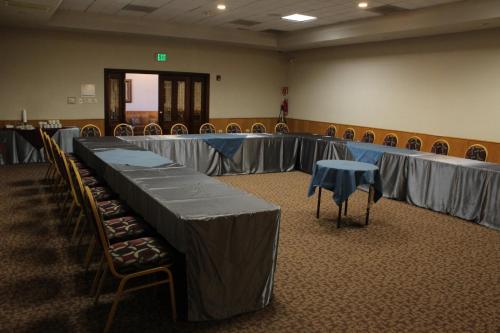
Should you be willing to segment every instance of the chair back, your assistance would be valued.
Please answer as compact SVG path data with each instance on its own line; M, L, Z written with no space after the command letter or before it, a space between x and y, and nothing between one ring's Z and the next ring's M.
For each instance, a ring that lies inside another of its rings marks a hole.
M326 131L326 134L327 136L336 137L337 130L336 126L332 124L333 125L329 125Z
M72 196L75 202L78 207L81 207L81 198L78 197L77 192L76 185L72 176L72 173L70 169L70 166L64 152L61 150L59 151L60 155L62 167L64 168L64 173L66 177L66 181L69 187ZM78 173L78 170L75 171Z
M88 125L83 126L81 130L80 131L80 136L83 137L99 137L101 136L101 132L99 128L95 125L91 124L86 124Z
M86 201L84 206L86 206L88 211L88 217L91 222L94 222L90 224L95 225L96 238L102 250L108 266L112 274L121 278L123 275L118 273L115 268L113 261L109 252L110 243L108 239L104 230L102 216L98 210L96 201L91 192L90 187L84 186L85 201Z
M242 131L240 125L236 123L229 123L226 127L226 133L242 133Z
M481 161L485 161L487 160L488 152L486 147L480 144L472 144L467 150L465 156L466 159L476 160Z
M441 155L448 155L450 149L450 145L449 144L446 140L442 139L439 139L435 141L432 146L431 151L433 153Z
M265 125L259 122L255 122L251 127L251 133L266 133L266 129Z
M170 132L171 135L179 135L188 134L188 129L184 124L180 123L176 123L171 127Z
M205 123L201 125L199 131L200 134L212 134L216 133L216 129L214 125L210 123Z
M289 129L287 124L282 122L280 122L275 125L274 132L280 134L285 134L289 133Z
M45 133L40 127L39 129L39 133L42 140L44 151L44 156L47 161L51 164L53 164L53 162L51 154L49 152L48 144L46 138Z
M113 133L114 136L132 136L134 135L134 131L132 126L128 124L124 123L122 123L115 126Z
M70 160L69 162L70 174L74 187L76 198L77 204L80 204L80 206L83 206L84 202L84 187L83 182L80 175L78 171L78 167L76 165L74 161Z
M414 136L407 140L406 149L420 151L423 144L423 140L419 137L418 136Z
M343 139L345 140L352 141L355 139L355 130L352 128L348 128L344 131L343 135Z
M163 133L161 126L155 123L150 123L144 127L143 134L146 135L162 135Z
M385 136L383 141L383 145L392 147L396 147L398 143L398 139L397 135L393 133L390 133Z
M375 140L375 135L374 131L370 130L366 130L361 140L361 141L367 143L373 143Z

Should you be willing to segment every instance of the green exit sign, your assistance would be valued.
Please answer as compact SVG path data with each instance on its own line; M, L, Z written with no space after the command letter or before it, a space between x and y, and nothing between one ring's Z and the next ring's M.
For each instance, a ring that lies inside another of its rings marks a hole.
M165 53L156 53L156 61L160 62L164 62L168 60L168 55Z

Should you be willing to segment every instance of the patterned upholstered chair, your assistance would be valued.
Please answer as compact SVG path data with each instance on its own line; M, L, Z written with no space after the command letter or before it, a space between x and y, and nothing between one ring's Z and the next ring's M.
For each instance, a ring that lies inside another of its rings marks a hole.
M171 135L181 135L188 134L188 129L184 124L180 123L176 123L171 127L170 132Z
M344 131L343 135L343 139L345 140L352 141L355 139L355 130L352 128L348 128Z
M398 143L398 139L397 135L393 133L390 133L385 136L383 141L383 145L392 147L396 147Z
M226 127L226 133L242 133L242 131L240 125L236 123L229 123Z
M96 238L101 246L103 252L102 263L96 273L91 290L95 297L95 303L98 303L102 287L108 271L120 283L114 297L110 312L104 329L104 333L110 330L118 304L124 294L165 283L169 285L172 318L175 322L177 317L173 276L170 269L174 261L174 251L166 241L159 237L142 237L120 242L111 243L108 238L104 227L103 222L95 201L89 189L85 188L85 199L91 211L91 218L95 227ZM128 283L131 279L135 282L131 287ZM139 277L150 277L138 280Z
M443 155L448 155L450 149L450 145L449 144L446 140L442 139L437 139L432 145L431 152L436 154Z
M370 130L368 130L364 132L363 136L361 141L367 143L373 143L375 140L375 135L374 131Z
M465 157L467 159L482 161L487 161L488 153L487 148L484 146L480 144L473 144L468 148L466 152Z
M337 129L335 125L332 124L328 126L326 130L326 136L330 136L335 138L337 133Z
M101 132L99 128L95 125L91 124L86 124L88 125L83 126L80 131L80 136L85 137L99 137L101 136Z
M132 136L134 135L134 131L132 126L128 124L124 123L122 123L115 126L113 133L114 136Z
M214 125L210 123L205 123L201 125L199 131L200 134L212 134L216 133L216 129Z
M255 122L251 127L251 132L254 133L266 133L266 129L265 125L259 122Z
M414 136L409 139L408 140L405 147L407 148L405 149L420 151L423 144L423 142L421 138L417 136Z
M163 133L161 126L155 123L150 123L144 127L143 134L146 135L162 135Z
M289 129L287 124L282 122L276 124L274 130L275 133L284 134L285 134L289 133Z

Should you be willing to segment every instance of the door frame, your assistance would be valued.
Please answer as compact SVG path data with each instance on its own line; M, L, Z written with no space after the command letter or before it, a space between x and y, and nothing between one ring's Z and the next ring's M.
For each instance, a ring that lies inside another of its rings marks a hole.
M111 68L104 68L104 107L105 135L114 135L108 131L113 131L109 127L110 116L107 111L107 106L109 102L109 92L107 88L108 84L107 79L109 74L116 73L121 73L125 75L128 73L146 74L167 75L177 76L200 77L204 78L206 84L204 86L204 93L206 97L203 106L206 111L206 116L207 122L210 118L209 114L210 82L210 73L181 72L173 71L147 70L133 69ZM157 94L160 94L159 90ZM160 110L160 105L158 105L158 106ZM123 100L125 97L123 95ZM158 101L160 104L160 99Z

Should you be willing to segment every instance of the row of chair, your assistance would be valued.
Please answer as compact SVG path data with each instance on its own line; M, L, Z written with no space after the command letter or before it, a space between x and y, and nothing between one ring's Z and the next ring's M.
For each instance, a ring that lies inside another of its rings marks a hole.
M487 160L488 152L486 147L480 144L474 144L469 146L465 153L465 158L474 160L485 161ZM438 139L432 144L431 151L433 153L443 155L448 155L450 148L450 144L444 139ZM423 145L423 140L417 136L413 136L405 143L405 148L412 150L420 151ZM397 147L399 140L397 134L393 133L387 133L384 138L382 144L388 146ZM366 130L363 134L360 141L367 143L374 143L375 139L375 132L371 130ZM347 128L342 135L343 140L355 141L356 133L354 128ZM329 136L336 137L337 129L335 125L330 125L326 131L326 135Z
M130 124L122 123L115 126L113 133L114 136L134 136L134 129ZM92 124L87 124L81 130L81 136L88 137L101 136L100 128ZM146 135L162 135L163 131L162 127L156 123L150 123L144 127L143 134ZM172 126L170 130L170 134L175 135L189 134L188 128L183 123L177 123ZM209 134L216 133L216 127L210 123L205 123L200 126L199 133L202 134ZM243 133L240 125L236 123L229 123L225 128L226 133ZM266 133L267 131L265 125L259 122L252 124L251 133ZM286 123L281 122L275 125L274 130L275 133L288 133L289 129Z
M84 239L88 239L87 251L83 263L83 268L87 271L92 264L93 254L96 250L100 250L100 258L90 292L96 305L99 301L103 286L108 274L120 281L103 331L108 332L111 327L119 302L125 294L138 290L162 284L169 284L171 308L173 321L177 318L173 276L171 271L174 261L174 250L163 238L154 232L152 228L123 202L87 166L72 155L65 154L55 141L44 132L40 130L49 166L45 177L50 186L61 216L61 221L68 229L69 242L75 244L78 250ZM133 280L133 287L129 286Z

